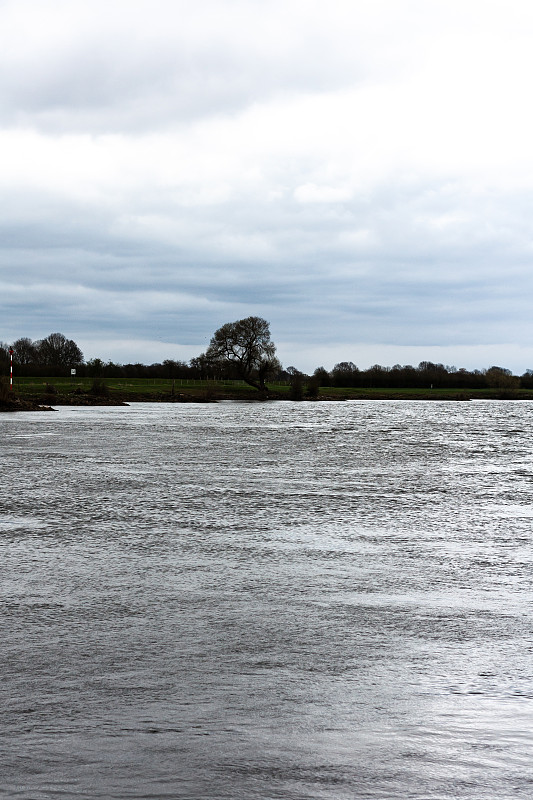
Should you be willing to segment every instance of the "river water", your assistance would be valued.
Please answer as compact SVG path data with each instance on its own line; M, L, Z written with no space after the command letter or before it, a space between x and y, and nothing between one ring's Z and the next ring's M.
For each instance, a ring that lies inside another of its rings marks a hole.
M19 800L119 798L338 800L357 798L514 800L533 796L533 444L530 436L533 405L527 402L375 402L182 405L137 404L127 408L60 408L55 413L1 415L0 424L1 469L0 534L1 673L0 796Z

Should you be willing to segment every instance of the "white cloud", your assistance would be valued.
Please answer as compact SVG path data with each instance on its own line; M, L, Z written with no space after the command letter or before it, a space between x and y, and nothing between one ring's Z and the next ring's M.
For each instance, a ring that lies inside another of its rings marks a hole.
M343 189L342 187L324 186L318 186L314 183L307 183L297 187L294 191L294 197L298 203L341 203L350 200L352 194L350 190Z

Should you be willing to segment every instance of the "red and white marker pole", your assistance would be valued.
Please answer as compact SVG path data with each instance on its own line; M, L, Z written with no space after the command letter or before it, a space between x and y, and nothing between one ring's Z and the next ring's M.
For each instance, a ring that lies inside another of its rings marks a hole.
M13 391L13 354L14 352L12 348L9 349L10 357L10 390Z

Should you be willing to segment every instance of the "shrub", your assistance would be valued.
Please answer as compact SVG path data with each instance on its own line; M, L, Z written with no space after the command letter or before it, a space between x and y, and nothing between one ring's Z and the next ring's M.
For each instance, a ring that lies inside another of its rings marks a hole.
M4 377L0 377L0 401L5 402L9 400L11 394L10 386L8 380Z
M315 399L319 396L319 392L320 384L319 380L316 376L312 376L307 385L306 394L309 398Z
M105 382L101 378L97 377L93 381L90 390L90 394L102 397L107 397L109 394L109 388Z
M289 399L296 401L302 401L304 393L303 377L300 372L296 374L292 376L291 383L289 391Z

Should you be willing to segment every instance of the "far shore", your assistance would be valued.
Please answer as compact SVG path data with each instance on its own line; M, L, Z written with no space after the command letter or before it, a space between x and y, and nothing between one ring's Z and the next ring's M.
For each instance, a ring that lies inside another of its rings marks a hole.
M31 379L26 377L15 383L14 391L5 392L0 402L0 412L33 411L51 410L58 406L124 406L138 402L175 403L214 403L226 401L261 402L281 400L296 402L304 401L323 402L380 400L441 401L463 402L476 399L497 400L533 400L533 390L522 390L512 393L506 393L493 389L470 390L466 391L433 388L419 389L406 388L384 389L369 387L354 388L320 387L316 396L308 396L305 391L296 396L289 386L274 386L263 392L241 383L197 381L192 385L178 385L173 381L142 379L124 381L112 380L100 382L96 393L89 379L79 379L75 382L66 378Z

